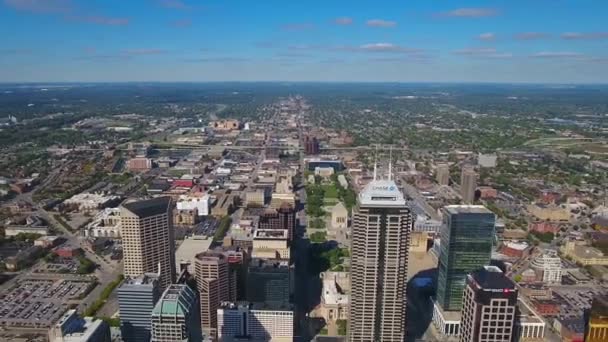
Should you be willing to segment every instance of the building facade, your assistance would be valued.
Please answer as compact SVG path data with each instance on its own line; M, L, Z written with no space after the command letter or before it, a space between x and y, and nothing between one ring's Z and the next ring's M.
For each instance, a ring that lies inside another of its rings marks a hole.
M473 168L469 166L466 166L462 168L460 187L461 187L460 191L461 191L462 200L464 204L470 204L474 203L475 197L475 193L477 185L477 174Z
M288 260L272 259L261 259L255 258L250 261L248 268L247 285L247 300L251 302L263 302L272 303L278 305L290 302L291 291L292 269Z
M173 284L168 287L162 295L152 312L151 317L151 342L180 342L184 341L193 342L198 342L202 341L202 337L197 294L187 285L183 285Z
M460 342L512 342L515 330L515 318L517 314L517 298L518 292L514 283L510 280L495 266L487 266L468 275L467 282L464 292L460 338Z
M406 335L406 310L407 302L406 293L409 240L413 222L412 215L401 192L389 175L389 180L375 180L369 183L359 195L357 205L353 212L351 258L351 302L349 326L349 340L353 342L358 341L403 341Z
M120 321L121 335L124 342L150 342L151 313L161 294L158 282L159 276L155 274L146 274L135 278L127 278L117 290L120 315Z
M198 290L200 297L200 314L202 331L207 335L212 337L217 336L217 310L220 306L222 302L230 301L230 292L237 293L230 288L236 287L236 280L231 283L229 264L227 258L223 253L212 251L207 251L197 255L195 259L195 276Z
M483 206L466 206L446 206L443 213L444 217L444 224L441 234L441 240L438 271L437 302L445 311L460 310L462 306L462 297L467 274L490 263L494 235L495 215Z
M110 327L105 321L91 317L82 318L77 314L76 310L69 310L64 314L54 326L52 326L48 333L49 341L53 342L111 342Z
M274 306L261 303L223 303L221 307L217 309L218 325L218 340L227 342L247 340L258 341L285 342L292 342L294 339L294 313L293 308L289 305Z
M160 273L159 283L162 290L166 288L175 280L175 251L171 207L171 199L166 196L153 199L126 203L121 206L121 227L123 242L124 264L124 275L130 277L137 277L145 273Z
M440 185L445 185L445 186L449 185L450 173L448 164L438 164L436 168L436 182Z
M593 342L608 341L608 297L603 296L594 298L590 309L586 315L586 333L585 342Z
M546 250L541 256L533 259L531 263L531 267L539 274L538 279L542 279L544 283L560 284L561 283L563 271L560 257L558 255L557 251L551 250Z

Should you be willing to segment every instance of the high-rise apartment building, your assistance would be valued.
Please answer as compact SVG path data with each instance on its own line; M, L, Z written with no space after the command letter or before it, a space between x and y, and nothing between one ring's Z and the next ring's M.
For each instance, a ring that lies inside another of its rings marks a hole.
M449 165L447 164L438 164L436 168L436 180L439 185L449 185L450 174Z
M590 309L586 313L585 321L586 325L585 340L587 342L599 342L608 341L608 296L600 296L594 298Z
M153 309L161 295L161 291L158 282L159 275L153 274L145 274L135 278L127 278L117 290L120 314L121 334L123 341L128 342L146 342L150 341L151 314Z
M515 318L517 314L517 299L518 291L512 281L504 275L500 269L494 266L486 266L467 276L467 283L464 293L460 338L460 342L512 342L515 328Z
M258 341L291 342L294 340L294 312L293 307L289 304L285 304L278 306L265 303L227 303L222 304L217 310L218 324L218 340L226 342L249 340Z
M356 341L404 341L406 334L406 293L409 238L413 223L412 214L402 194L389 174L389 180L374 180L359 194L357 206L353 210L351 254L351 298L349 327L349 341Z
M168 287L162 295L153 310L151 316L151 332L152 330L151 342L181 342L185 341L194 342L198 342L202 341L202 337L197 294L187 285L172 284Z
M176 273L174 235L172 221L171 199L166 196L152 199L126 203L121 206L120 211L122 227L122 237L124 261L124 275L130 277L137 277L145 273L160 273L159 286L163 289L167 288L175 279Z
M474 168L470 166L464 166L462 169L460 187L461 194L463 203L466 204L470 204L474 203L475 197L475 193L477 186L477 174Z
M440 250L438 270L437 302L444 311L460 311L462 304L462 297L467 274L479 268L490 264L495 227L495 214L483 206L477 205L454 205L443 208L443 218L444 222L440 236Z
M207 251L197 255L195 262L195 276L200 298L200 313L202 329L205 334L214 338L217 333L217 310L222 302L229 301L231 293L236 293L236 289L232 289L236 286L236 276L233 281L231 279L228 259L224 253L213 251Z

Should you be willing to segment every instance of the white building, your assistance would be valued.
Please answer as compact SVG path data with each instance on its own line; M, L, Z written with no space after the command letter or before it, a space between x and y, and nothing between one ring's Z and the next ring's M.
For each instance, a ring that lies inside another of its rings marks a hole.
M314 174L323 177L329 177L334 174L334 168L330 167L316 167L314 171Z
M553 250L547 250L539 257L533 259L531 263L531 267L539 274L540 279L542 276L542 281L546 283L561 283L562 274L563 274L562 266L560 257L558 255L557 251Z
M443 336L459 336L460 332L461 318L461 311L444 311L438 303L434 301L433 304L433 311L432 320L435 326Z
M426 218L418 217L414 223L414 231L425 232L434 235L438 235L440 231L443 224L441 220L435 220Z
M93 220L84 228L84 234L86 237L121 238L121 229L120 208L106 208L95 216Z
M544 339L546 324L542 318L527 304L522 300L518 298L518 318L516 321L516 334L520 337L516 340L521 342L528 341L544 341Z
M338 181L341 187L345 189L349 188L348 187L348 183L345 176L343 175L338 175Z
M478 158L478 166L488 168L492 168L496 167L497 163L497 155L495 154L485 154L479 153Z
M221 307L217 309L218 340L227 342L238 341L238 337L249 336L250 340L259 341L284 342L292 342L294 338L294 317L293 308L288 304L281 306L271 306L267 304L257 303L241 303L237 304L231 303L222 303Z
M227 176L231 174L231 169L227 168L219 167L216 170L216 175L221 176Z
M64 205L72 205L77 206L79 211L90 211L99 209L107 206L110 202L118 200L120 198L117 196L108 196L100 194L90 193L80 193L64 201Z
M178 200L175 207L179 210L191 210L196 209L198 213L198 216L205 216L209 215L210 199L209 195L206 194L201 197L195 196L181 195Z

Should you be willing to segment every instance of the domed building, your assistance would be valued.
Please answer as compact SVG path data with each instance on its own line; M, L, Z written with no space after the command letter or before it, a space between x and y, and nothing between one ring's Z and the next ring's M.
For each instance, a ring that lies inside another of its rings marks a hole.
M557 251L553 250L546 250L543 254L535 259L531 261L531 266L537 273L538 279L542 279L543 283L561 283L562 273L563 273L562 268L561 260L557 253Z

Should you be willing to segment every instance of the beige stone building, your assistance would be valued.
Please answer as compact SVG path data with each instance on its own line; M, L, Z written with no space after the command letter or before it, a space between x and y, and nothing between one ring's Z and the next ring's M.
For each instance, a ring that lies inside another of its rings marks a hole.
M323 284L321 298L321 303L317 306L313 312L313 316L322 318L327 322L334 322L337 320L348 320L348 312L350 300L350 274L347 272L324 272L319 275Z
M599 250L582 242L576 241L568 241L560 248L562 253L569 257L574 261L583 266L594 265L608 266L608 256L606 256Z
M196 255L195 261L195 277L200 298L201 322L202 331L208 336L213 337L217 336L217 309L221 306L221 302L230 301L231 293L236 293L236 278L230 276L229 264L226 255L220 252L211 251L207 251Z
M536 204L532 204L527 207L529 213L535 217L539 220L544 221L568 221L570 218L570 211L566 208L560 206L552 205Z
M131 277L137 277L145 273L160 273L159 286L164 289L168 287L175 279L175 252L174 235L171 211L171 200L168 196L151 199L126 203L121 206L120 210L121 228L124 258L124 275Z
M249 208L254 207L263 207L265 202L265 198L264 191L262 190L256 190L254 191L247 191L245 194L245 206Z
M340 229L346 229L348 225L348 215L349 215L348 211L342 202L338 202L332 209L331 214L331 228L335 230Z
M290 259L290 251L288 231L286 230L264 229L257 229L254 233L253 242L252 258L273 259Z

